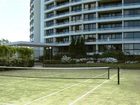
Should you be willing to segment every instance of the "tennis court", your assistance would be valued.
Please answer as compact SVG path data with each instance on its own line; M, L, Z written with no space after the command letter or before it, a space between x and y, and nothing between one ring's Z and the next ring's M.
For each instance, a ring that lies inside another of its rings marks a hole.
M140 105L140 70L121 70L121 84L117 86L117 70L112 70L108 71L108 68L96 69L89 68L77 69L68 69L64 68L60 69L58 68L54 68L56 69L32 70L21 70L5 71L1 71L0 74L0 105ZM110 76L110 79L108 79L108 76Z

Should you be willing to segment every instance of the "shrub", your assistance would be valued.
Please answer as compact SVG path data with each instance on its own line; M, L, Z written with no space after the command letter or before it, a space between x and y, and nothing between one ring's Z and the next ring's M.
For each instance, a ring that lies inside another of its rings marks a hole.
M109 57L117 59L119 62L125 62L125 56L123 52L119 51L109 51L111 52L106 52L101 55L102 58L109 58Z
M61 62L64 63L70 63L72 59L70 58L72 57L68 57L65 55L61 58Z
M33 56L33 50L29 48L21 47L15 48L17 47L12 47L8 46L0 45L0 66L32 66L34 65L33 61L34 63Z
M53 56L53 60L61 60L62 56L61 54L58 54Z

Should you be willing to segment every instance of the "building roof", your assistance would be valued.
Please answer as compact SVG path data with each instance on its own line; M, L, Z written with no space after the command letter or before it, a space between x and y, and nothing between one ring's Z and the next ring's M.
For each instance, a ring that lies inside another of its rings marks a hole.
M22 46L35 47L45 47L49 46L45 43L40 43L32 42L22 41L19 41L15 42L11 42L6 45L13 46Z

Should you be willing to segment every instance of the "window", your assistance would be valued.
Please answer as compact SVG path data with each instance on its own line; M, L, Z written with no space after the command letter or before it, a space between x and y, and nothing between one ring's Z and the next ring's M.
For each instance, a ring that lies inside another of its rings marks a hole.
M96 41L96 35L91 35L93 34L89 35L85 35L85 41L88 42L92 42Z
M139 48L140 44L124 44L124 50L127 55L140 55L140 46Z
M54 33L53 29L49 29L51 30L46 30L45 33L46 36L49 36L54 34Z
M140 0L124 0L124 3L140 3Z
M81 20L81 15L76 15L78 16L72 16L72 21L77 21Z
M48 38L50 39L46 39L46 43L53 43L53 38Z
M96 14L94 13L90 13L92 14L85 14L84 16L84 20L92 20L96 18Z
M124 39L140 39L140 32L131 32L129 33L124 33Z
M125 21L124 25L126 26L124 27L139 27L140 25L140 20L136 20L138 21Z
M96 29L96 24L85 24L84 26L84 30L87 31L91 31L95 29Z
M84 9L88 10L93 9L96 7L96 3L89 3L84 5Z
M140 9L139 8L137 9L125 10L124 12L124 16L133 15L140 15Z
M78 11L81 11L82 10L82 6L80 5L76 5L78 6L74 6L72 7L72 11L76 11L74 12Z
M111 33L109 34L99 34L99 39L103 40L102 39L104 40L105 39L122 39L122 34L120 33Z
M49 21L45 23L45 26L49 27L54 25L54 22L53 21Z
M72 31L76 31L74 32L82 30L82 25L78 25L76 26L72 26Z

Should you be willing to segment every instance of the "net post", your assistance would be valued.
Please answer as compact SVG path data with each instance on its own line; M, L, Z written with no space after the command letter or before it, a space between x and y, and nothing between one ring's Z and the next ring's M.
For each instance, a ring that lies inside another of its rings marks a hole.
M120 85L120 69L119 66L117 71L118 73L117 72L118 75L118 85Z
M108 69L108 79L110 79L110 66Z

